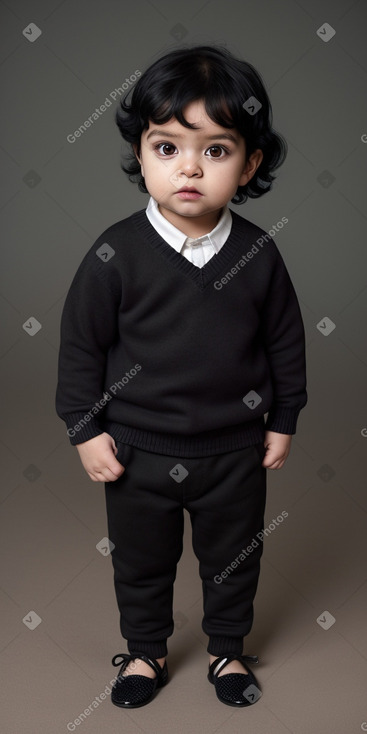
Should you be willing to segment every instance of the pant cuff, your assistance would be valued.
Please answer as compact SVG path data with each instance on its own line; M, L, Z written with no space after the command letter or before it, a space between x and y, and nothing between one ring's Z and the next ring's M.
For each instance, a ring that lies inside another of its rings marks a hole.
M154 659L159 658L166 657L168 653L166 640L156 641L150 641L128 640L127 644L130 655L138 652L143 653L149 657Z
M207 650L208 653L215 656L220 656L228 653L232 653L242 655L243 649L243 637L229 637L209 636L209 640Z

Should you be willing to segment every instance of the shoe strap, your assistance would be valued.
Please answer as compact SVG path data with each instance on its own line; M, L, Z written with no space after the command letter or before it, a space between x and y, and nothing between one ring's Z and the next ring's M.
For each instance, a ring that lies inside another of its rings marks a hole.
M112 663L115 667L121 665L121 659L118 663L117 659L122 657L123 661L121 670L125 670L130 662L136 659L140 659L147 663L157 674L158 678L162 675L163 669L158 662L153 659L151 659L142 653L135 653L131 654L124 653L113 656Z
M249 662L250 663L258 663L259 661L258 656L242 655L237 654L233 653L229 653L228 655L223 655L219 657L209 665L209 671L212 676L218 677L218 675L224 667L226 667L230 662L234 660L238 660L243 663ZM214 671L219 665L219 669L214 674Z

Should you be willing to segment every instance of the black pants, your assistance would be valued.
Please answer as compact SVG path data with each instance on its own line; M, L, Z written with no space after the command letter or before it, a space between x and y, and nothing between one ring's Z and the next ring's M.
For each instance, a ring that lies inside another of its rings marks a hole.
M105 482L105 490L109 539L114 545L111 555L113 564L115 590L120 616L121 635L128 641L129 654L139 651L156 658L167 656L167 638L173 634L174 625L172 613L173 589L177 565L183 550L184 507L190 513L193 549L199 561L199 571L202 581L204 614L201 627L209 638L207 651L216 656L231 652L242 654L244 636L250 632L253 620L253 602L258 585L266 495L266 469L260 465L266 452L263 444L203 458L184 458L152 453L115 441L119 451L116 457L125 468L125 472L114 482Z

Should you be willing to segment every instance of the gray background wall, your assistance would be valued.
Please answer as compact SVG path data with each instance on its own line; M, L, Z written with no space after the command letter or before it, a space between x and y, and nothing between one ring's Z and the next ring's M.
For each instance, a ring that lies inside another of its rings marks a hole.
M137 69L142 70L164 52L182 44L225 43L231 51L254 64L265 80L273 107L274 125L288 140L289 153L270 194L233 209L267 230L284 216L290 221L274 238L282 253L298 294L306 328L309 402L301 414L290 457L281 472L268 472L267 523L284 509L290 516L268 540L263 561L307 608L307 635L300 639L294 628L294 648L315 634L321 646L328 639L341 643L356 664L367 659L367 640L360 635L367 588L365 557L366 516L365 463L367 440L366 383L366 193L367 113L366 2L349 0L186 1L178 4L162 0L122 3L115 0L70 2L10 0L0 3L1 23L0 73L3 114L0 155L3 177L0 212L2 230L1 305L1 441L2 589L0 598L3 620L0 657L5 665L21 666L23 645L30 645L34 655L66 656L88 676L89 664L77 644L78 590L84 584L84 601L110 615L113 640L120 646L110 563L94 546L106 535L103 486L90 482L54 408L60 318L65 295L82 257L105 227L147 205L148 197L140 193L120 169L121 138L112 118L118 99L72 144L66 138ZM190 618L189 607L200 606L200 584L185 571L193 553L187 543L177 583L188 603L176 607L177 635ZM359 703L347 710L352 731L359 731L367 713ZM99 624L90 629L86 620L83 634L95 641L104 660L105 652ZM280 600L262 585L261 592L280 619ZM327 632L316 620L326 610L337 620ZM337 33L326 42L316 32L327 22ZM43 621L32 631L23 620L35 611ZM65 714L65 723L85 706L76 700ZM289 732L304 732L299 718L293 723L283 716ZM326 337L322 330L325 316L336 326ZM38 321L42 327L31 337L30 317ZM32 22L42 31L37 39L28 27ZM290 624L294 608L281 611ZM319 731L328 732L326 712Z

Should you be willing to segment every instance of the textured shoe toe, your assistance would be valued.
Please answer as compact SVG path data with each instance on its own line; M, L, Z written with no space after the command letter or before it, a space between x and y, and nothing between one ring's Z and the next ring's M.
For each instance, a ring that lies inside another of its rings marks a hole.
M215 687L218 698L221 700L233 705L241 705L246 706L255 701L250 698L252 697L246 698L246 690L252 685L256 687L260 694L255 678L250 674L229 673L216 678ZM259 696L255 696L257 701Z
M152 679L141 675L131 675L127 676L121 676L116 682L112 690L111 697L114 704L121 705L130 705L135 706L146 703L150 698L154 691L157 683L156 679Z

